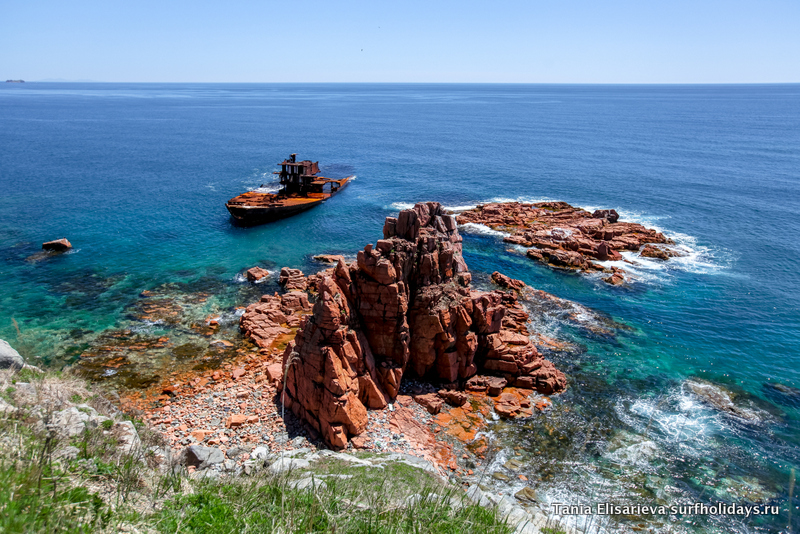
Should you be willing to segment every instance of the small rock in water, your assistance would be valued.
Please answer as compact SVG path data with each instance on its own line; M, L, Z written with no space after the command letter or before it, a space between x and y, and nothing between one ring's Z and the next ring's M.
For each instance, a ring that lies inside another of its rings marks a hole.
M336 255L320 254L321 255L312 256L314 260L324 263L333 264L337 264L340 260L344 262L344 257L340 255Z
M505 482L509 482L511 480L509 476L501 472L497 471L492 474L492 477L497 480Z
M718 410L728 414L750 422L758 422L764 418L755 410L741 407L736 405L733 401L732 394L722 387L709 382L693 379L695 380L687 380L685 383L689 390L703 402Z
M521 501L526 502L538 502L538 497L534 489L527 486L520 490L515 494L515 498Z
M257 267L253 267L246 272L246 276L249 282L256 282L268 276L269 272L263 268Z
M514 459L509 459L504 465L504 467L510 470L515 471L519 469L522 465L518 460Z
M667 249L648 244L643 247L640 253L640 256L645 257L658 259L665 260L679 255L677 252Z

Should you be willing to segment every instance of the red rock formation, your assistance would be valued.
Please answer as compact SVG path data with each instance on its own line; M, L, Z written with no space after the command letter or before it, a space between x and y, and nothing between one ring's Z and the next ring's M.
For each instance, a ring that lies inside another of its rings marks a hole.
M458 224L475 223L482 224L498 230L510 233L503 241L531 248L527 252L528 257L560 268L593 271L605 270L591 260L618 261L622 260L619 250L637 251L645 244L656 243L667 244L672 242L662 234L636 223L618 222L619 216L615 210L597 210L593 214L563 202L546 202L534 204L512 202L482 205L458 215ZM621 283L614 275L603 280L616 284Z
M269 349L280 335L290 333L290 327L298 326L301 321L297 312L306 312L311 310L307 294L303 292L291 292L281 296L277 295L272 296L266 295L262 296L260 302L248 306L240 320L240 328L245 335L251 339L262 349Z
M438 203L419 203L411 210L402 210L397 218L386 218L383 239L359 252L356 261L348 266L341 257L335 267L310 278L319 296L310 316L304 317L294 342L287 347L284 358L286 385L283 397L287 407L321 433L327 443L335 448L345 447L349 437L362 433L367 423L366 408L380 409L397 396L405 372L439 383L462 383L482 369L521 386L551 393L564 389L567 380L551 363L543 359L528 338L525 324L529 318L513 293L470 291L470 278L461 253L461 240L454 217L446 215ZM429 410L441 409L442 401L436 394L422 399ZM275 313L275 302L263 305L262 314Z
M607 283L617 286L623 285L625 281L624 274L624 270L614 267L610 270L612 271L612 275L602 279Z
M456 407L462 406L468 402L469 398L467 394L463 391L451 390L447 390L443 389L438 391L437 394L449 404Z
M676 257L682 255L674 250L667 249L649 244L644 246L640 254L642 257L657 258L655 259L667 260L672 257Z
M279 279L279 284L288 291L298 290L303 291L307 290L308 285L307 281L300 269L292 269L287 267L283 267L280 272Z
M262 268L258 267L253 267L246 272L247 279L251 282L255 282L269 275L268 271Z
M344 260L343 256L339 255L321 254L313 257L314 260L319 261L323 263L333 264L337 264L339 260Z
M496 284L504 288L513 290L519 292L523 290L526 284L521 280L513 279L497 271L492 273L491 278Z
M426 409L430 414L435 415L440 412L444 404L444 400L436 394L431 393L413 396L414 400Z

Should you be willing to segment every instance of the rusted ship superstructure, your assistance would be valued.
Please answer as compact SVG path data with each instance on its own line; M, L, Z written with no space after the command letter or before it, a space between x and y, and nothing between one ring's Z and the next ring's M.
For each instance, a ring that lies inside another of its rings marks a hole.
M319 163L308 160L296 161L296 154L291 154L290 158L280 163L281 170L273 173L279 175L281 188L277 193L269 193L250 191L233 198L226 203L226 208L239 225L256 225L274 221L295 215L320 204L340 191L355 177L351 176L339 179L332 179L319 176Z

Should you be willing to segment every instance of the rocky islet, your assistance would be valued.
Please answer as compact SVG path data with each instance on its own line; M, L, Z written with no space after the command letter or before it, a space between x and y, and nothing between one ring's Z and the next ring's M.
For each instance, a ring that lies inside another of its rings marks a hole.
M503 241L527 248L526 255L530 258L557 268L607 273L603 280L612 285L621 285L626 281L624 268L612 266L606 267L596 262L624 261L621 251L640 252L641 256L666 260L681 254L670 246L673 242L661 233L637 223L620 221L618 213L614 209L597 210L592 213L564 202L547 202L533 203L508 202L484 204L457 214L458 224L479 224L507 234Z

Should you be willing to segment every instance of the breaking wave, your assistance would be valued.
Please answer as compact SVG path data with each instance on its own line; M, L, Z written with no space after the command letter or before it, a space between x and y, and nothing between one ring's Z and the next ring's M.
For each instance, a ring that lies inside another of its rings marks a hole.
M720 432L724 426L719 413L708 407L695 397L681 388L676 388L667 395L652 399L641 398L632 400L620 399L615 406L616 415L624 422L646 438L664 445L679 445L683 453L693 456L699 456L710 447L710 438Z
M482 224L474 223L467 223L459 226L459 230L463 233L477 235L492 236L503 237L509 234L507 234L496 230Z

